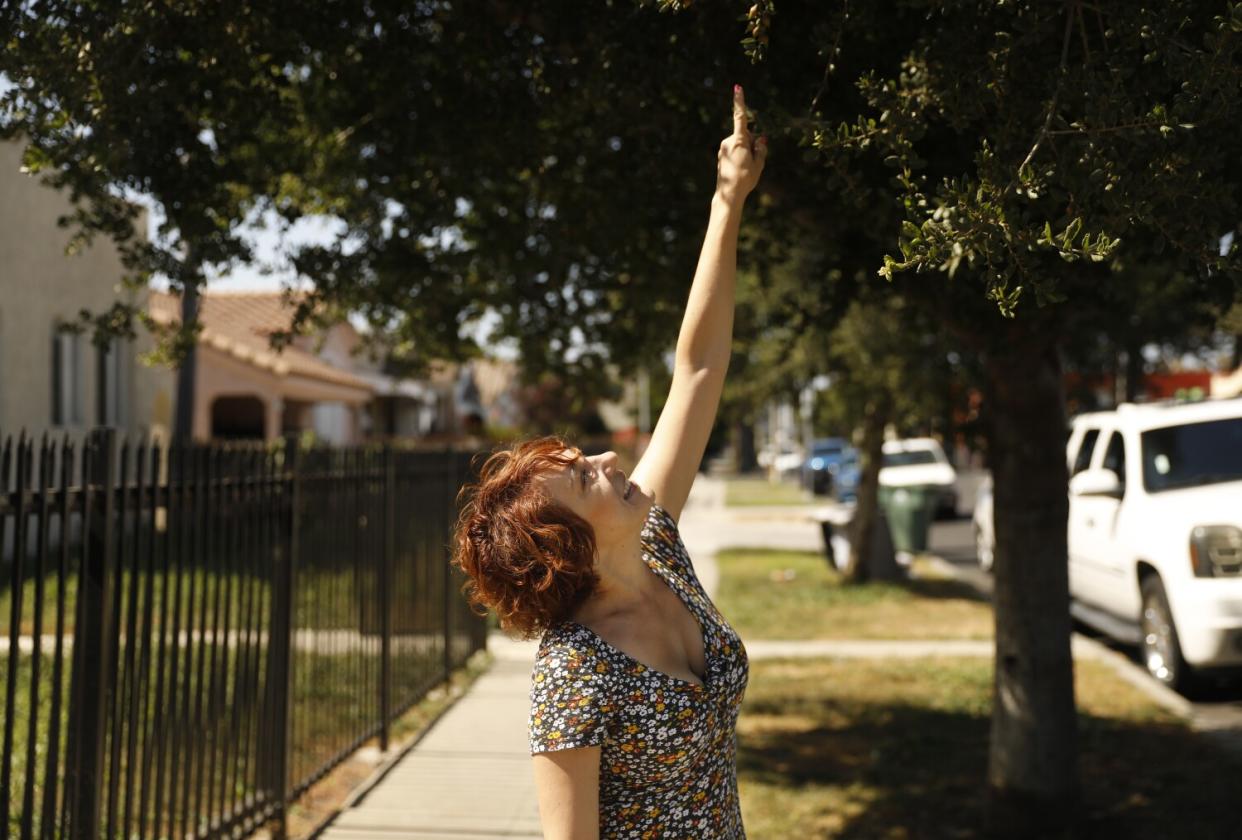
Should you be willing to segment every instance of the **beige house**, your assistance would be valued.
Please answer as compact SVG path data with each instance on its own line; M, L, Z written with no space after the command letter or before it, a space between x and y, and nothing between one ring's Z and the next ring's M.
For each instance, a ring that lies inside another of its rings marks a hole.
M151 339L140 331L136 341L121 340L102 350L93 344L90 335L61 332L58 326L75 320L80 309L103 312L121 296L124 270L115 247L102 235L73 257L64 253L72 231L57 226L57 218L73 211L68 197L39 183L39 179L20 172L23 142L0 140L0 437L24 429L32 435L69 433L75 437L90 428L106 424L132 434L148 431L157 436L167 435L172 419L172 397L166 374L140 365L136 356L150 347ZM135 223L141 235L146 233L145 214Z
M68 198L20 171L23 143L0 140L0 437L24 429L32 435L70 433L77 436L101 424L166 441L172 433L177 372L141 364L139 356L152 348L154 338L139 327L136 337L99 350L87 334L62 331L60 325L74 322L80 310L104 311L126 292L121 285L124 270L115 247L103 236L73 257L64 255L71 231L56 226L57 218L73 211ZM293 312L279 292L231 293L205 290L198 315L204 326L199 346L192 434L195 439L246 437L272 440L287 432L311 431L322 440L352 444L369 438L391 436L449 439L461 433L469 419L469 405L459 411L460 367L448 364L449 376L420 381L390 377L375 363L352 352L361 339L350 323L335 324L324 335L299 337L279 354L270 349L269 333L289 327ZM505 364L482 364L471 367L483 382L485 404L493 410L502 405L512 372ZM166 324L180 319L180 299L159 291L143 291L130 300ZM142 235L147 229L145 213L135 224Z
M279 352L271 348L270 335L290 327L297 296L287 301L281 292L224 292L207 290L201 294L198 317L203 326L198 345L192 434L195 439L226 438L261 438L269 441L289 432L311 432L321 441L346 445L383 437L452 438L460 429L451 419L452 389L433 382L399 378L384 373L380 363L357 351L363 338L349 322L336 323L321 333L297 337ZM150 311L157 321L167 324L180 321L180 297L156 291L150 296Z
M334 325L323 338L325 344L316 352L313 336L300 336L278 353L270 347L270 334L290 327L293 311L278 292L207 292L200 297L198 317L203 326L198 346L192 434L195 439L226 438L261 438L271 441L288 432L312 431L326 441L345 444L358 442L367 436L369 408L375 394L375 384L350 371L350 352L358 336L349 324ZM161 323L180 322L181 297L163 292L152 292L149 311Z

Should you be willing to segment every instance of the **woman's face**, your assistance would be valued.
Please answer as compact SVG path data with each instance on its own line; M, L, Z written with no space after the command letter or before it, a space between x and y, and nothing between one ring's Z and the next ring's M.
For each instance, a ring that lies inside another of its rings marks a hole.
M565 451L566 457L575 458L570 464L553 468L542 476L544 489L557 501L587 521L595 531L596 542L601 546L620 543L641 527L653 501L644 489L629 481L624 472L617 467L617 454L611 451L587 457L575 449Z

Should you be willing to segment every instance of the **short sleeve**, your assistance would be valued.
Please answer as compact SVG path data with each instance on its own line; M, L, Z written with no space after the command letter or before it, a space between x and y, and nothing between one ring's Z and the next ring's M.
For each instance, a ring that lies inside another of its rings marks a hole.
M586 746L603 745L607 736L607 721L613 710L608 690L611 667L592 653L562 642L554 642L541 650L535 661L530 688L529 743L531 754Z

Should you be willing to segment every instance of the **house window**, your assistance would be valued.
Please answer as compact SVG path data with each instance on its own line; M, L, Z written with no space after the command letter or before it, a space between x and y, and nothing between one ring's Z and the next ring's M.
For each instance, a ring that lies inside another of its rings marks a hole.
M103 426L123 426L127 419L125 410L128 387L127 343L122 339L114 338L104 347L96 347L97 363L96 389L97 393L97 423Z
M81 340L80 334L63 330L58 327L53 330L52 343L52 369L51 373L52 395L52 425L59 426L82 424L82 385Z

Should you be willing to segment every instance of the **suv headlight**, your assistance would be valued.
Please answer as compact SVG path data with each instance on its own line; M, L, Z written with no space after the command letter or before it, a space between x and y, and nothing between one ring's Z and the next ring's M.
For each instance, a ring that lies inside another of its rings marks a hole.
M1242 573L1242 529L1229 525L1214 525L1212 526L1197 526L1192 530L1190 538L1190 556L1193 573L1198 577L1236 576Z

